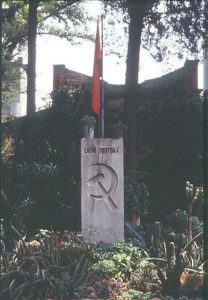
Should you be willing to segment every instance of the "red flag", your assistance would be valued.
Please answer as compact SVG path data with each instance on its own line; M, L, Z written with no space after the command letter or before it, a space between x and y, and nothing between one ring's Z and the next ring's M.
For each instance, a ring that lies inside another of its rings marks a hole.
M93 69L92 88L92 92L91 107L92 111L93 111L98 114L100 113L100 82L102 63L102 52L100 44L99 25L97 22L96 42L95 43L94 66Z

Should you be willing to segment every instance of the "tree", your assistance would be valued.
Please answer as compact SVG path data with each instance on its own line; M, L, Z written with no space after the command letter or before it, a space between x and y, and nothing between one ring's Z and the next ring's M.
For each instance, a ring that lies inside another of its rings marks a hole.
M35 93L36 67L36 47L37 15L37 10L39 3L39 1L37 1L29 0L29 6L28 27L28 56L27 77L27 115L29 115L35 112Z
M37 35L53 35L66 39L71 42L76 42L81 39L92 39L92 36L88 34L86 22L91 19L85 10L82 4L82 1L76 0L66 0L68 1L60 0L51 0L47 1L38 1L39 3L37 14ZM27 44L28 9L29 11L28 1L20 0L16 1L10 0L3 0L3 44L4 55L9 61L17 54L24 50Z
M0 47L0 111L2 111L2 47ZM0 39L2 42L2 1L0 1Z
M34 159L34 151L35 147L34 143L33 130L34 126L33 121L33 116L32 116L35 112L35 104L36 82L36 48L37 26L37 12L39 1L29 0L28 24L28 34L27 38L28 42L28 53L27 76L27 111L28 119L27 117L26 146L26 154L27 160L30 164Z
M126 123L128 127L127 148L127 164L129 168L136 168L138 165L138 155L137 150L136 137L138 133L137 122L135 116L136 107L138 106L138 87L137 89L140 60L139 58L141 47L148 49L150 53L156 60L161 61L168 57L174 50L180 59L181 57L191 55L196 57L200 51L203 26L203 11L204 1L198 0L177 1L143 0L139 1L127 0L122 0L115 2L105 1L106 10L110 10L112 14L120 12L123 16L123 21L127 23L128 39L127 61L126 72L126 94L124 106L124 112L126 119Z
M27 71L28 77L27 96L27 113L29 114L35 111L35 54L36 34L41 35L54 35L66 39L72 43L75 42L80 42L80 39L91 38L86 27L86 21L91 19L85 11L82 5L82 2L77 0L70 0L66 1L62 0L58 1L54 0L46 1L37 1L21 0L19 1L5 0L3 7L3 58L6 66L7 62L10 62L14 57L25 49L28 41L28 66ZM13 80L12 75L8 75L5 71L4 80L9 82ZM57 22L49 22L49 20L53 20ZM5 89L8 85L4 84Z
M152 6L152 2L142 0L138 2L137 1L133 2L127 1L127 7L128 15L130 20L129 23L129 34L127 55L126 74L126 78L125 82L126 86L126 95L124 105L124 109L126 117L126 123L128 127L128 134L127 139L128 147L127 158L128 168L132 169L137 168L138 164L138 157L137 153L138 149L137 141L138 139L134 137L137 135L137 131L136 112L135 108L137 97L138 71L139 73L140 55L141 41L143 26L143 20L146 10Z

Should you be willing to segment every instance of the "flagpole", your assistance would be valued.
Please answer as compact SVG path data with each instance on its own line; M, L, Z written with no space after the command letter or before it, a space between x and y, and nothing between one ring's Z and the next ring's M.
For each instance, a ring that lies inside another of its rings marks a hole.
M101 77L101 115L100 113L101 118L100 122L101 126L101 138L104 138L104 104L105 106L104 99L104 88L103 71L103 49L104 51L103 46L103 13L101 16L101 37L102 53L102 60Z
M94 62L93 69L92 86L92 90L91 107L92 111L98 115L98 135L100 138L104 138L104 90L103 69L103 16L102 14L99 21L98 19L97 25L96 38L95 43ZM101 20L101 35L99 32L99 24Z

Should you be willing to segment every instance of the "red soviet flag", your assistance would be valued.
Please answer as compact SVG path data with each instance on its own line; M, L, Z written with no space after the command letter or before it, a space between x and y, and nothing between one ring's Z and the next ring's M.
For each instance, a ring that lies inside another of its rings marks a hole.
M99 25L97 22L96 42L95 43L94 66L93 69L92 88L92 92L91 107L92 111L98 114L100 113L100 82L102 63L102 52L100 44Z

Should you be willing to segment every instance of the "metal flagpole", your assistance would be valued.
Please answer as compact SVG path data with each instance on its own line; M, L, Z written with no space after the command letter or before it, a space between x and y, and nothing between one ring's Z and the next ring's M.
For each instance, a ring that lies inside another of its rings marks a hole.
M105 106L104 101L104 88L103 71L103 13L101 16L101 37L102 53L102 58L101 75L101 138L104 138L104 104Z

